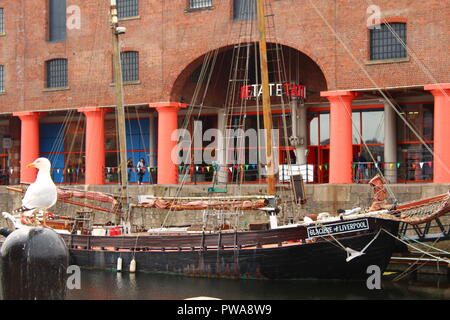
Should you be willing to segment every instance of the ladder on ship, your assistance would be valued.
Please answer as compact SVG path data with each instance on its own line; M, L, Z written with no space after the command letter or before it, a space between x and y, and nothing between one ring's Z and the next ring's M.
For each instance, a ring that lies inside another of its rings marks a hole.
M245 151L245 135L248 102L252 99L256 99L257 119L257 129L261 128L259 113L260 107L258 98L260 81L258 55L258 42L253 41L257 38L256 13L256 1L247 1L240 9L239 16L248 18L239 22L238 31L235 36L238 40L233 49L231 66L224 111L224 119L222 128L218 128L223 132L223 154L222 163L213 183L228 181L228 176L231 172L231 182L242 183L245 179L244 172L244 165L249 157ZM282 65L281 56L281 47L276 44L274 16L269 0L265 2L265 10L266 27L268 38L275 44L268 47L268 63L270 63L269 74L269 79L278 79L277 69ZM259 164L261 160L261 138L257 136L257 158ZM252 86L252 94L249 98L242 94L247 86ZM258 179L261 182L261 166L256 167ZM254 85L249 81L255 81Z

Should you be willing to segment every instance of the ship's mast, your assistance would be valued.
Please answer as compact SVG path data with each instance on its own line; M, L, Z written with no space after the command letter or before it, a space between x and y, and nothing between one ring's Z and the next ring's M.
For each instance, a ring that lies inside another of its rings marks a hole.
M267 56L267 50L265 26L264 0L256 0L257 8L257 16L259 35L259 43L260 65L262 81L262 92L263 114L263 118L265 131L266 149L267 175L267 191L268 195L275 195L276 191L274 171L274 164L272 150L272 118L270 101L268 69Z
M117 0L111 0L111 23L112 35L113 57L113 62L115 86L115 90L117 109L117 119L118 117L117 125L119 145L119 153L120 183L121 189L120 189L122 204L126 205L128 203L127 192L127 168L126 145L125 113L124 108L123 88L121 66L119 44L119 35L124 32L124 28L120 28L118 24L117 7Z

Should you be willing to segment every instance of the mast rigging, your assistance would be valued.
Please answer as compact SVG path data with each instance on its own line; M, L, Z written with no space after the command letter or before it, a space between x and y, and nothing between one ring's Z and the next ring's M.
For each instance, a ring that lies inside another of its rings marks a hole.
M272 150L272 120L270 100L268 70L267 53L267 48L265 26L265 18L263 0L257 0L257 15L259 35L259 46L262 87L263 116L265 132L266 148L267 176L267 193L270 195L276 195L276 190L274 172L274 164Z

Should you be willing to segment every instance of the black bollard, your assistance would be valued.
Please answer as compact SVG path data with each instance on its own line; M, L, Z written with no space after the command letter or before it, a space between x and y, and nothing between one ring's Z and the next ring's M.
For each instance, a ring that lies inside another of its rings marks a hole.
M41 227L34 227L20 229L13 231L6 239L1 248L1 255L2 259L1 272L3 299L12 300L64 300L66 292L67 270L69 258L68 250L62 238L54 231L50 229Z

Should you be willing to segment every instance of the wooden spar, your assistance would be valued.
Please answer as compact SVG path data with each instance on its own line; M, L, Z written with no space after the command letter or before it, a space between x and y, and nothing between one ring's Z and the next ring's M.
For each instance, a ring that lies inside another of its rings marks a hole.
M263 113L264 126L265 130L266 150L267 172L267 194L275 196L276 192L274 170L274 166L272 150L272 119L270 101L267 56L267 50L265 26L265 17L263 0L257 0L257 15L259 34L259 42L260 64L262 80L262 91Z
M116 0L111 0L111 23L112 35L113 57L113 62L115 81L115 89L117 109L117 119L118 117L117 125L119 145L120 163L119 167L120 169L121 197L121 202L126 205L128 203L127 192L126 188L128 183L126 149L126 140L125 117L124 105L123 90L122 76L120 56L119 43L118 21Z
M117 31L118 23L116 0L111 0L111 25L112 31L113 53L114 70L115 80L115 90L117 107L118 119L117 123L118 125L119 150L120 158L121 180L121 193L123 201L127 200L126 194L127 176L126 142L125 138L126 134L125 125L125 118L123 94L123 87L119 45L119 32Z
M261 195L240 195L238 196L216 196L212 197L204 196L192 196L188 197L178 196L146 196L146 199L157 200L155 199L162 200L189 200L193 201L198 200L241 200L262 199L268 199L273 198L273 196Z
M77 202L65 199L58 199L57 201L74 205L96 210L114 214L119 215L119 216L123 214L123 212L106 208L96 206L84 203ZM21 189L7 186L6 189L11 191L23 193L24 191Z

